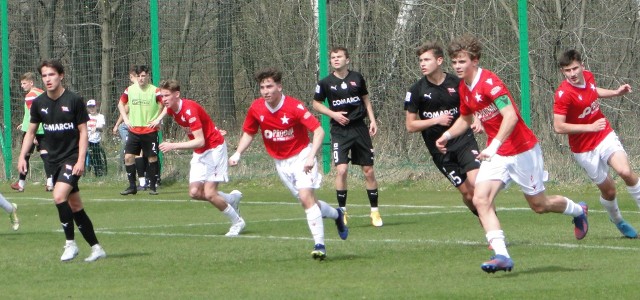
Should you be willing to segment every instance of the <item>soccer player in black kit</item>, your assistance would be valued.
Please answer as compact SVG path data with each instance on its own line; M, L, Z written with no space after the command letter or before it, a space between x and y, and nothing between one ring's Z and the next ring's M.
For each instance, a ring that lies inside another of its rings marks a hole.
M30 111L30 123L24 138L18 163L18 171L22 173L27 171L25 156L32 145L36 129L42 122L45 136L48 142L49 162L53 177L54 188L53 196L66 239L61 261L70 261L78 255L78 249L74 237L74 221L86 241L91 247L91 253L84 261L91 262L106 257L106 253L100 245L95 234L91 220L84 210L78 187L79 178L83 175L88 144L87 123L89 119L85 103L81 97L63 87L61 83L64 77L64 67L58 60L47 60L40 64L39 69L46 91L33 101Z
M406 128L408 132L421 132L426 146L436 166L442 174L446 176L462 195L463 201L468 208L477 216L477 212L472 201L474 193L474 185L480 164L476 157L479 153L477 141L475 140L473 131L480 132L483 128L476 123L464 134L449 141L446 154L441 154L434 143L455 121L460 115L459 109L460 103L458 91L460 79L455 75L449 74L443 71L441 66L444 61L443 48L438 43L428 41L417 48L416 52L423 77L411 86L405 97L404 107L406 111Z
M361 166L365 177L365 185L371 208L370 216L372 225L378 227L382 226L383 222L378 209L378 187L373 168L374 160L374 150L372 144L371 137L377 133L377 126L372 106L368 96L368 92L365 79L360 73L348 69L349 59L349 54L347 49L343 47L333 47L329 53L331 65L334 70L331 74L319 81L316 87L313 104L314 110L331 117L331 131L332 155L336 169L336 193L338 204L344 211L344 223L347 224L346 204L347 200L347 183L348 163ZM369 126L365 125L364 117L369 117ZM328 99L329 107L324 106L324 99Z

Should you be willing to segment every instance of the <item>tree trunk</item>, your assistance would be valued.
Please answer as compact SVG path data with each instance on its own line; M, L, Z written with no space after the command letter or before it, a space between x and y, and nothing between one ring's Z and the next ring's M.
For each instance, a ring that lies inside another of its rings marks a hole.
M186 45L190 27L192 10L193 8L193 0L188 0L185 6L186 10L182 31L180 37L180 41L177 46L177 51L178 55L174 64L173 69L171 73L171 78L178 79L179 72L182 59L184 55L185 45Z
M54 40L53 42L54 24L57 4L57 0L40 0L39 3L43 6L44 10L44 20L41 22L44 24L42 30L42 34L39 39L40 43L40 59L42 60L49 59L53 58Z

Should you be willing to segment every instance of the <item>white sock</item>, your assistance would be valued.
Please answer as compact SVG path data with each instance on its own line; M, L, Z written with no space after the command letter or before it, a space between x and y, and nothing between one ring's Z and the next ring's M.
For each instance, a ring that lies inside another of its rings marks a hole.
M575 202L568 198L564 197L565 198L567 202L567 206L563 214L568 215L575 217L582 215L584 213L582 207L578 204L575 203Z
M146 178L142 177L140 177L139 180L139 185L141 186L145 186L146 182Z
M13 207L11 203L6 200L2 194L0 194L0 207L1 207L8 213L12 213L13 211Z
M20 180L19 179L18 184L20 188L24 188L26 184L26 181L24 180Z
M505 238L504 234L502 230L491 230L493 231L488 231L486 234L486 238L489 243L493 249L495 254L498 255L502 255L506 257L510 257L506 248Z
M371 212L374 212L379 211L378 207L371 207Z
M47 180L47 186L48 186L52 187L53 185L53 181L52 177L48 177Z
M320 203L320 208L322 215L323 218L337 219L338 218L338 214L337 210L333 208L328 204L322 200L318 200L319 205Z
M605 208L608 213L611 220L616 224L623 220L623 219L619 210L619 209L616 197L613 201L609 201L605 199L600 196L600 202L604 208Z
M627 189L631 196L635 199L638 206L640 207L640 180L633 186L627 186Z
M240 219L240 217L231 205L227 205L227 208L223 211L224 215L228 217L232 224L236 224Z
M317 204L315 204L310 208L305 210L306 215L309 228L313 237L315 244L324 244L324 228L321 211Z

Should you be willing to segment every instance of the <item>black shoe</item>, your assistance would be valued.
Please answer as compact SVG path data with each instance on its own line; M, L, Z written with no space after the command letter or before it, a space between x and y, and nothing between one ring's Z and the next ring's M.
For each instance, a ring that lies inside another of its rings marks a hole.
M149 192L150 195L159 195L159 194L155 189L151 189Z
M131 194L133 195L137 194L137 189L134 187L128 187L128 188L121 192L119 193L122 195L127 195Z

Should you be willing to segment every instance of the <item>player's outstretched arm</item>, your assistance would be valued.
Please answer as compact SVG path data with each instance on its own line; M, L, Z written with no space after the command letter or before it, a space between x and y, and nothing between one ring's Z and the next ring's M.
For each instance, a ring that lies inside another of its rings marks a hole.
M597 87L596 89L599 97L602 98L609 98L613 97L622 96L624 95L632 92L631 86L628 84L624 84L622 85L621 85L615 90L606 89Z

